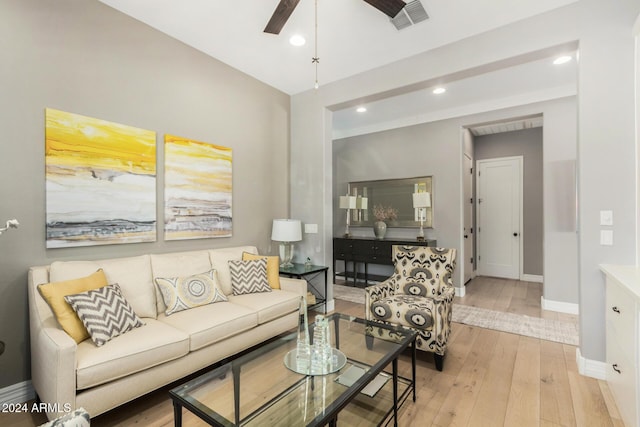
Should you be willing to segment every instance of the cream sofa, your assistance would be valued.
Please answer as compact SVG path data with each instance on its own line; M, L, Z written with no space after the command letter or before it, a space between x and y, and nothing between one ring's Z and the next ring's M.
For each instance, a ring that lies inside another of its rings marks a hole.
M29 271L28 287L31 347L32 384L40 400L64 410L82 407L93 417L280 334L296 327L300 297L307 295L306 281L296 279L280 278L281 289L270 292L233 296L228 260L241 258L243 252L258 253L254 246L232 248L145 255L125 258L88 261L57 261L48 266L32 267ZM48 304L38 292L37 285L83 277L94 272L99 268L103 269L109 283L118 283L125 298L145 324L98 347L90 339L77 343L61 328ZM229 300L186 310L166 316L164 302L153 281L155 277L182 277L205 272L215 268L221 288ZM59 416L63 412L50 412L49 419Z

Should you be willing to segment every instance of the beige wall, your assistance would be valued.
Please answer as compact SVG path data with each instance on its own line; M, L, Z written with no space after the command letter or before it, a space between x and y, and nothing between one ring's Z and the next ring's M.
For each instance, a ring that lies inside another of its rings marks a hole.
M290 97L96 1L76 0L1 0L0 5L0 172L0 222L15 217L20 221L20 228L0 235L0 339L6 343L6 351L0 358L0 388L30 379L26 279L28 266L47 264L54 260L117 257L146 253L253 244L263 252L276 252L270 245L271 219L288 216L288 186ZM158 140L157 217L161 229L163 194L163 134L168 133L227 146L233 148L233 238L164 242L160 232L158 242L152 243L45 250L44 109L48 107L71 112L156 131Z

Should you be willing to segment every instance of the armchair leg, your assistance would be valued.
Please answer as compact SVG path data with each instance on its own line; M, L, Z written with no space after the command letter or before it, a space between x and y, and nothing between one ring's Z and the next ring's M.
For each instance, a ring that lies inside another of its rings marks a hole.
M439 355L435 353L434 354L434 359L436 367L437 370L441 372L443 371L443 369L444 355Z
M373 337L369 335L365 335L365 340L367 349L371 350L373 347L373 343L374 339Z

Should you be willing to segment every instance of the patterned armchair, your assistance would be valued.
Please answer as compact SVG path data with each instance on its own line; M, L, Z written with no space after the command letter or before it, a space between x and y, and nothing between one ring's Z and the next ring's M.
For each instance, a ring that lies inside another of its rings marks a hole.
M451 249L416 246L393 246L393 257L395 269L393 276L379 284L365 288L365 308L367 320L413 328L419 332L416 342L417 349L434 353L435 364L438 371L442 371L445 352L450 331L453 299L456 293L452 281L452 275L455 268L456 249ZM371 327L369 334L380 333L381 329Z

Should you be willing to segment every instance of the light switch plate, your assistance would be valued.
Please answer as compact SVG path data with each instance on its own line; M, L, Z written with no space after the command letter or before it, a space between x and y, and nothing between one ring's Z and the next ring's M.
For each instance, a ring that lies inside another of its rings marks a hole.
M613 244L613 230L600 230L600 244L604 246L612 246Z
M601 210L600 213L600 225L607 226L612 226L613 224L613 212L610 210Z
M318 233L318 225L316 224L305 224L304 227L305 233L308 234L314 234Z

